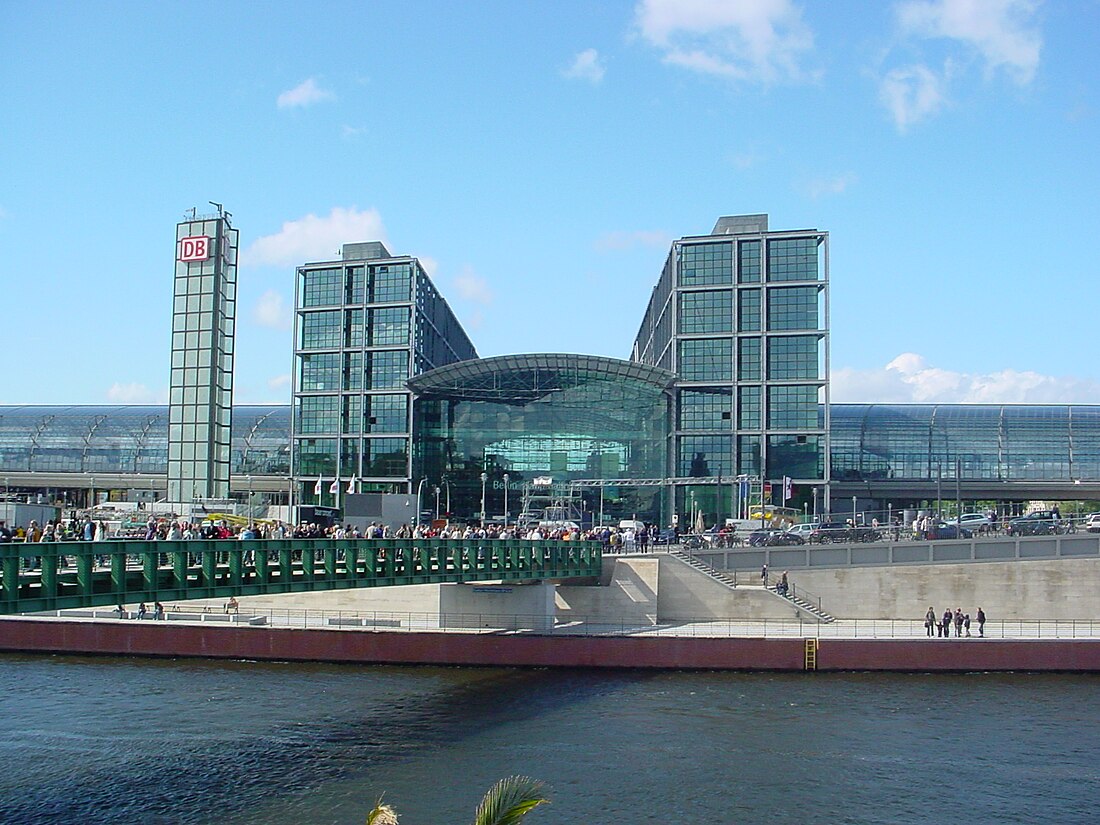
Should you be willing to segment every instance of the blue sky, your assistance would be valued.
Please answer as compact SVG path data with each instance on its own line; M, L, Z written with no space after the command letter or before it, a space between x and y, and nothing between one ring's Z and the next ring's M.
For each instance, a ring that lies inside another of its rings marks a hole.
M483 355L560 350L626 357L672 238L708 232L719 215L768 212L773 229L816 227L831 232L833 400L1100 403L1100 360L1096 355L1100 163L1100 1L908 0L904 2L657 0L615 3L416 2L289 4L0 2L0 280L5 308L0 333L3 403L150 403L166 399L175 224L189 207L224 202L241 234L235 401L288 403L294 264L332 258L341 243L382 238L394 253L420 256Z

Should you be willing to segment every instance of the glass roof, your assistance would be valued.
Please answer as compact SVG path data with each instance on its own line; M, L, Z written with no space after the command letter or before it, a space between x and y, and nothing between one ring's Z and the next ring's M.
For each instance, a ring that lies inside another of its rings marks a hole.
M659 367L599 356L568 354L527 354L502 356L457 362L422 374L409 380L408 387L420 396L443 396L456 400L476 400L522 405L543 397L550 393L578 386L592 380L618 380L640 382L664 390L671 386L677 376Z

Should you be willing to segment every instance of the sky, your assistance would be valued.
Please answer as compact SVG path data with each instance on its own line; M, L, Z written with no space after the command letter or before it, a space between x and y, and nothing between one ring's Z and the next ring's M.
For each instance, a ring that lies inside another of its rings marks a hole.
M335 258L341 243L378 240L423 262L483 356L529 352L579 352L626 358L672 239L708 233L719 216L766 212L773 230L815 228L830 232L832 400L885 402L1100 403L1097 342L1100 218L1100 0L642 0L638 2L364 2L274 3L0 2L0 404L165 403L167 396L175 225L189 208L224 203L241 233L235 403L289 403L294 265Z

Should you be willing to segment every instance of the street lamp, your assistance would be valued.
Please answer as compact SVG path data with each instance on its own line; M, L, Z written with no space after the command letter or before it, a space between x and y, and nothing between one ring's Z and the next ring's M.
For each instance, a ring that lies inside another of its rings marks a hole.
M816 524L818 521L818 488L814 487L812 491L813 495L813 520Z
M417 508L415 519L415 525L418 529L420 527L421 513L421 494L423 486L427 479L422 477L418 484L416 496Z
M488 478L488 474L484 472L481 472L480 477L482 487L481 498L481 511L480 515L481 527L484 529L486 517L486 485Z
M440 516L440 496L441 490L440 486L436 485L434 486L435 502L435 520L438 521Z
M852 520L853 528L856 524L856 514L857 500L857 496L853 495L852 498L853 513Z
M504 488L504 528L507 529L509 511L508 513L508 487L510 476L507 472L503 474Z
M248 487L247 512L247 517L251 523L252 518L253 506L252 477L250 473L247 477Z

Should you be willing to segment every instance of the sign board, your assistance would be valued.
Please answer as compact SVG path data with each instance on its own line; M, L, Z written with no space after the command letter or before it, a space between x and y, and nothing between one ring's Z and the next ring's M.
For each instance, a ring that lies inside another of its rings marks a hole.
M181 239L178 244L178 250L177 261L184 262L205 261L211 257L211 238L207 236L192 236Z

